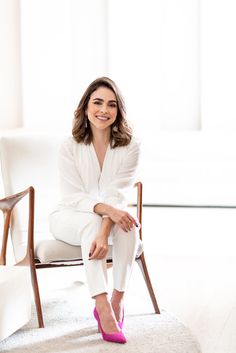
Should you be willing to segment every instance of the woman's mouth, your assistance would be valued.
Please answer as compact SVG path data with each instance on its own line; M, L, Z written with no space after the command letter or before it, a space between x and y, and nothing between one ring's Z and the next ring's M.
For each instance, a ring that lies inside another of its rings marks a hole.
M106 121L110 119L109 118L105 116L98 115L97 117L96 115L96 118L102 121Z

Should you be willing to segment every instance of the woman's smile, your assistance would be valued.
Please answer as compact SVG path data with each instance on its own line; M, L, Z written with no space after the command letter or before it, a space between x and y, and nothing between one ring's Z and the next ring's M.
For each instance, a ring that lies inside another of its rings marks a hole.
M106 121L110 119L109 117L100 115L96 115L96 118L102 121Z

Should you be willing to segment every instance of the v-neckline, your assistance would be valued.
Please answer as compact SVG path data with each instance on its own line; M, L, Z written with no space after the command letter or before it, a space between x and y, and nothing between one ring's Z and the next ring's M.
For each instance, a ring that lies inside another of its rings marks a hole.
M91 142L92 148L97 164L98 168L99 168L100 174L101 175L104 169L104 167L106 160L108 152L110 148L110 144L108 144L105 154L102 165L101 167L100 165L97 153L95 148L93 142Z

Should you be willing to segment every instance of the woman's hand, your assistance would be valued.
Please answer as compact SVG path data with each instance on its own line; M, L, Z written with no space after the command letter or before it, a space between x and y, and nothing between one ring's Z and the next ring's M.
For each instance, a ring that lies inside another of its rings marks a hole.
M102 234L98 234L93 241L90 248L89 256L89 260L98 259L102 259L106 257L108 250L108 237Z
M110 206L108 215L112 221L120 226L123 230L127 232L131 230L133 227L134 226L139 227L139 225L135 219L126 211L120 210L116 208Z

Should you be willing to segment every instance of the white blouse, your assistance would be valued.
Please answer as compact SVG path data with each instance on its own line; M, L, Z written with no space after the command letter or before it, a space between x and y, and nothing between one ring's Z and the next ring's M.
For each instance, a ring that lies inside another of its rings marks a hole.
M60 178L61 200L57 209L66 208L72 208L84 212L93 212L94 206L98 203L105 203L121 209L127 207L126 192L134 185L136 174L140 153L140 144L133 138L128 146L112 148L108 146L105 156L102 169L101 170L93 144L87 145L81 143L77 143L71 136L62 144L59 155L59 170Z

